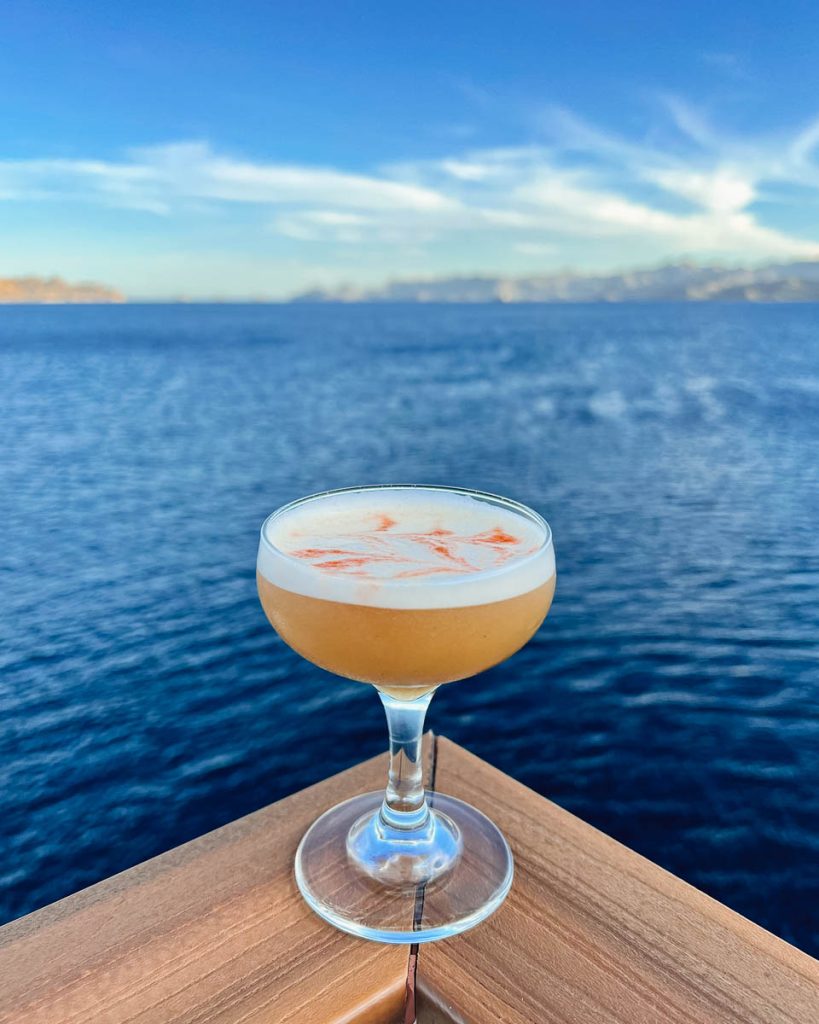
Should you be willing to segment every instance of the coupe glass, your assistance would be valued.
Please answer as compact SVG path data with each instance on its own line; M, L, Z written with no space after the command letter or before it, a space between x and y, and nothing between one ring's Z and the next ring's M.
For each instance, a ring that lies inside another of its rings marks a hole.
M426 711L438 685L471 676L504 660L531 639L548 612L554 591L555 565L550 526L536 513L522 504L494 495L455 488L390 485L329 491L300 499L275 511L262 526L257 569L258 590L265 613L284 641L308 660L336 674L374 684L386 711L390 749L386 791L358 795L328 810L308 829L296 853L295 874L300 892L316 913L342 930L368 939L391 943L424 942L455 935L481 922L503 902L513 881L513 857L504 836L486 816L464 801L436 792L425 794L422 778L422 736ZM379 581L379 602L366 598L366 587L351 598L351 584L290 555L273 541L279 517L299 512L301 506L349 495L376 514L384 501L416 500L418 495L432 503L460 496L482 504L481 514L499 516L536 539L520 557L509 557L501 565L454 577L445 573Z

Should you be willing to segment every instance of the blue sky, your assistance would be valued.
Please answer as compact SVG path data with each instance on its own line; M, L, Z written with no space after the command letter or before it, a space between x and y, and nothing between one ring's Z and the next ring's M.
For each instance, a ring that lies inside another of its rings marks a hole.
M98 3L5 1L0 39L0 275L51 274L110 282L135 297L284 296L315 285L373 285L388 278L480 273L520 274L621 268L683 258L716 263L753 263L819 257L819 3L646 3L456 2L422 3L300 2Z

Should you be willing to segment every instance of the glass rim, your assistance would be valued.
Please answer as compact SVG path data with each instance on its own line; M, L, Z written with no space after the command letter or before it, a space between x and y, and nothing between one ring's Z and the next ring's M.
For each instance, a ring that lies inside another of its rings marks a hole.
M281 506L267 516L260 527L260 541L269 551L295 565L304 567L304 563L275 545L266 534L268 525L287 512L304 504L340 494L390 490L435 491L472 497L502 506L537 524L543 530L543 539L536 549L525 556L501 566L464 574L456 578L426 578L422 585L440 587L460 585L470 580L478 581L497 575L502 575L527 564L535 559L552 546L552 530L545 518L532 508L518 501L492 492L447 485L395 483L391 484L365 484L329 489L300 497ZM418 581L386 579L381 581L382 586L403 588L419 586Z

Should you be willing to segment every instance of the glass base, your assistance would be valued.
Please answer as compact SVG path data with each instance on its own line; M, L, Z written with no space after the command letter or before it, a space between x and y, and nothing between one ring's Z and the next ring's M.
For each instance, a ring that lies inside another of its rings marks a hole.
M507 842L496 826L484 815L466 802L436 793L427 796L432 818L422 830L398 836L393 828L385 833L379 819L384 791L357 796L330 809L315 822L303 837L296 855L295 870L298 887L312 909L331 924L351 934L386 943L427 942L458 934L481 922L500 906L510 889L513 876L513 859Z

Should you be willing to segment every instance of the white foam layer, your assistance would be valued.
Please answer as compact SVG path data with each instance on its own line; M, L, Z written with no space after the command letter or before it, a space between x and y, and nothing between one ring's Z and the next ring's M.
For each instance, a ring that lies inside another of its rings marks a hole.
M271 516L264 525L257 566L259 573L275 585L297 594L345 603L400 609L461 607L498 601L523 594L546 582L555 572L554 554L548 528L511 504L498 504L465 493L410 487L340 492L311 499Z

